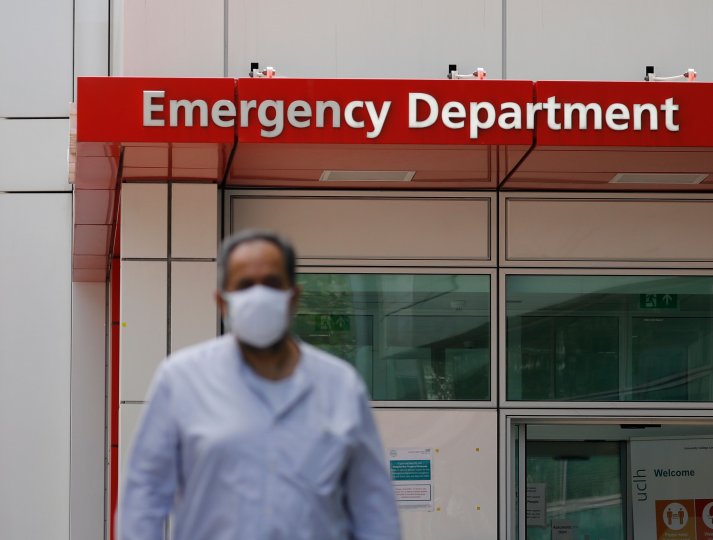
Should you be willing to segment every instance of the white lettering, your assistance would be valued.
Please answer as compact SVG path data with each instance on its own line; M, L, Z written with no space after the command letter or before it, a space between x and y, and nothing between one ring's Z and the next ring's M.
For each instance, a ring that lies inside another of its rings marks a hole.
M364 107L364 101L353 101L348 103L345 109L344 113L345 117L345 121L348 126L354 128L364 128L366 122L355 120L354 115L355 109Z
M527 102L527 122L526 127L530 130L535 129L535 116L538 111L542 111L543 107L543 103L531 103Z
M661 104L661 109L665 114L665 121L666 129L670 131L679 131L679 125L674 122L674 113L679 110L679 106L673 103L673 98L667 98L662 106Z
M367 138L374 138L378 137L382 130L391 105L391 101L385 101L382 106L381 111L377 114L373 101L367 101L366 104L367 111L373 127L373 130L367 132Z
M288 107L287 114L289 124L296 128L304 128L309 127L312 114L311 106L305 101L301 100L293 101Z
M169 105L169 126L174 127L178 126L178 112L182 107L184 110L184 125L187 127L193 127L193 118L195 109L198 108L200 113L199 120L199 127L208 127L208 106L206 101L198 99L193 101L185 100L170 100Z
M513 129L521 129L522 125L522 112L521 108L517 103L511 102L506 102L501 105L501 113L498 119L498 124L501 128L506 130Z
M232 100L217 100L211 110L211 117L213 122L220 127L233 127L235 124L236 109L235 104Z
M477 139L479 129L488 129L494 125L496 118L496 114L494 106L488 102L472 102L470 105L470 139ZM484 121L481 121L480 116L481 111L486 111L486 117Z
M555 95L548 98L547 103L542 106L547 112L547 117L548 127L553 130L561 130L561 125L556 120L555 116L557 111L561 108L561 104L557 103Z
M438 105L436 99L429 95L424 93L409 93L409 115L408 128L424 128L432 126L438 117ZM419 100L425 102L430 108L429 114L425 120L418 120L417 115L418 104Z
M441 108L436 98L428 94L413 92L408 97L408 129L430 128L440 121L449 130L463 129L468 125L470 139L478 139L482 131L495 126L503 130L535 129L539 112L546 111L546 128L550 130L602 130L604 125L614 131L632 130L641 132L646 125L651 132L659 130L659 115L668 131L675 132L680 130L678 114L680 107L671 96L661 104L645 103L628 104L612 103L603 108L599 103L561 103L552 95L542 102L532 103L474 101L470 102L448 101ZM259 122L261 137L278 138L284 131L285 125L299 129L330 126L335 129L341 127L342 122L351 128L365 130L367 139L375 139L381 136L388 120L393 101L351 101L343 105L337 101L277 100L242 100L238 103L229 99L220 99L211 104L201 99L192 100L184 99L166 101L166 92L162 90L145 90L143 94L143 127L181 126L186 127L214 125L223 128L235 127L239 109L239 125L244 128L249 126L251 110L257 111L251 120Z
M459 102L452 101L445 104L442 110L441 117L443 124L450 129L459 129L464 127L465 123L464 119L466 118L466 109L464 105Z
M341 119L340 116L340 107L338 103L334 101L316 101L316 112L317 116L316 123L316 127L320 128L324 128L325 112L327 109L331 109L332 121L332 128L339 128Z
M154 98L165 98L165 91L143 91L143 127L161 127L165 126L165 120L161 119L153 119L153 112L163 112L164 108L163 104L154 104Z
M251 100L247 101L240 101L240 127L247 127L249 122L249 113L251 109L255 109L257 106L256 100Z
M628 129L629 125L630 113L629 108L620 103L614 103L607 108L605 115L605 120L608 127L613 130L618 131L622 131Z
M650 130L654 131L658 130L658 112L656 108L653 104L634 104L634 110L633 129L637 131L642 130L642 120L643 112L646 111L649 113L649 126Z
M280 100L265 100L260 105L258 109L258 118L260 123L263 128L273 128L271 129L261 129L261 136L267 138L273 138L278 136L282 133L284 126L284 122L283 118L284 114L284 101ZM272 118L268 117L267 113L267 109L271 109L275 112Z
M594 114L593 129L598 130L602 129L602 113L601 106L595 103L592 103L585 105L581 103L564 103L564 129L568 130L572 129L572 124L573 114L576 110L579 116L579 130L586 130L588 121L587 116L588 111Z

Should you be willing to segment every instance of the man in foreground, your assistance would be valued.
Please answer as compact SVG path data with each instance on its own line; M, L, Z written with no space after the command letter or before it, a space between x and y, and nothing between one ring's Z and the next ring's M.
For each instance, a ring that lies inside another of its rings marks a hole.
M401 537L393 491L384 463L384 455L362 380L348 364L292 337L288 331L301 292L295 282L295 254L290 245L270 232L246 231L225 241L218 263L219 287L216 300L231 333L171 355L157 370L129 458L118 511L118 540L162 540L165 518L172 512L174 540L396 540Z

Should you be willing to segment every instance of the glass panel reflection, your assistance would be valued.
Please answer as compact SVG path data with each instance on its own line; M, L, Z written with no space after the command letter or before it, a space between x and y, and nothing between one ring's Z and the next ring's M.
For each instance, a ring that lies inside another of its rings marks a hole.
M713 395L713 278L701 276L533 276L520 275L506 277L507 347L507 396L512 400L636 401L711 401Z
M620 443L612 442L527 441L527 486L541 485L544 494L546 514L544 523L528 523L526 540L549 540L554 537L553 524L567 522L576 528L575 538L592 539L623 540L625 533L623 486L621 472Z
M299 312L294 320L294 331L301 338L352 363L365 379L374 400L489 400L490 393L490 276L462 275L347 274L300 274L298 280L303 289Z

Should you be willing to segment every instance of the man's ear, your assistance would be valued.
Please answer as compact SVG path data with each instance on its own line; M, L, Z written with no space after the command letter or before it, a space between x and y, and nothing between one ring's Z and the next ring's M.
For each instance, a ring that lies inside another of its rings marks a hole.
M227 316L227 305L221 294L221 291L217 290L214 293L214 297L219 311L222 316Z
M293 292L290 302L290 312L293 316L297 312L302 291L302 286L296 285L292 288Z

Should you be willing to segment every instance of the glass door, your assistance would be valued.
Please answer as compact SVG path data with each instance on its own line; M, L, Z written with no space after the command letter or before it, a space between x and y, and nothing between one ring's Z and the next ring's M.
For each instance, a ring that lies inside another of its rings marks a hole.
M528 441L526 446L527 518L526 540L549 540L560 536L574 540L625 540L625 492L622 474L622 442L562 441L537 441Z
M508 494L508 540L651 540L655 538L713 538L713 499L709 493L713 481L713 469L709 466L713 455L713 421L703 413L687 417L659 415L643 416L588 416L581 409L573 416L519 414L505 423L509 426ZM677 530L685 527L687 531L677 534Z

